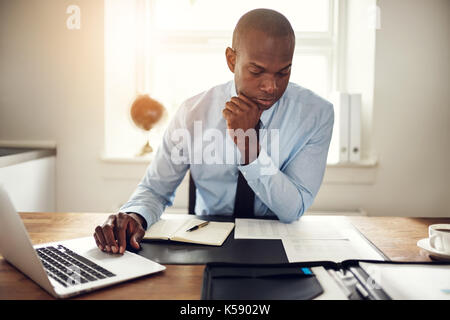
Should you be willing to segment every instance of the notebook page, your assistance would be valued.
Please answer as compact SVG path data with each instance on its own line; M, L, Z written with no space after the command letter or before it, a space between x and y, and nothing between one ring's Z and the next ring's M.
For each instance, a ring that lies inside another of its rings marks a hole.
M222 245L234 227L234 223L230 222L210 222L207 226L203 227L191 232L187 232L188 229L205 221L196 219L195 219L191 219L183 228L178 231L174 237L173 236L171 240L202 244L218 246Z
M184 218L182 219L162 219L158 221L149 228L144 235L144 239L170 239L175 235L176 231L180 229L190 218Z

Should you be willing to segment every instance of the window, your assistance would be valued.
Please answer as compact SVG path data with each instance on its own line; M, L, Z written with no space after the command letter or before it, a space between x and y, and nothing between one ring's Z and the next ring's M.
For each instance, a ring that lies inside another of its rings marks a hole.
M296 46L290 81L297 83L312 90L327 99L338 86L339 72L339 32L337 0L280 0L276 1L252 0L122 0L106 0L105 5L105 77L106 81L105 96L106 105L105 114L105 153L113 157L133 156L145 142L145 134L134 127L128 115L130 107L137 93L147 93L165 106L169 116L156 128L150 132L150 143L154 148L158 146L165 126L178 107L184 100L213 86L231 80L233 75L228 69L225 60L225 47L231 46L232 32L239 18L246 12L252 9L262 7L274 9L284 14L290 21L296 34ZM338 147L333 145L330 149L329 162L337 158Z

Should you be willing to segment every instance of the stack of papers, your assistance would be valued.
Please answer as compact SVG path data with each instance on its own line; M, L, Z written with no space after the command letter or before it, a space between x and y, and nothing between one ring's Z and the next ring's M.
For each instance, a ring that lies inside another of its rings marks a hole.
M425 299L440 300L446 300L450 299L450 266L446 265L386 265L360 262L360 266L376 281L391 298L402 300L421 300Z
M339 262L350 259L361 259L384 260L378 251L372 247L364 237L355 229L351 223L337 217L329 216L304 216L297 221L290 224L285 224L277 220L241 219L236 219L235 239L281 239L289 262L320 261L330 261Z

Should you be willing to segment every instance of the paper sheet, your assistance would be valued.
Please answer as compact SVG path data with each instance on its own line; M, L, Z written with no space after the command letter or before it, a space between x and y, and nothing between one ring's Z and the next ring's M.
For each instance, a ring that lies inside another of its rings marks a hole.
M236 219L235 239L275 239L290 238L290 237L298 239L346 239L346 236L342 235L340 231L344 228L349 228L352 224L329 216L303 216L299 220L289 224L283 223L277 220L247 219Z
M422 300L427 299L438 300L450 300L450 266L400 265L387 265L364 263L360 263L360 266L369 274L376 284L380 285L387 294L393 299L410 300Z
M281 239L289 262L320 261L330 261L339 262L350 259L360 259L383 260L383 258L358 232L353 229L343 229L340 234L345 235L346 239L313 240L297 238L287 238Z

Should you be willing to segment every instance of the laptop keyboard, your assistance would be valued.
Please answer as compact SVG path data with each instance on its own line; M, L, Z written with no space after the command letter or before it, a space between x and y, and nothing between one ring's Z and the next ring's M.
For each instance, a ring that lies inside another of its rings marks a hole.
M56 247L51 246L35 249L49 277L55 280L65 287L66 287L116 276L113 273L101 267L90 260L61 245L57 245Z

